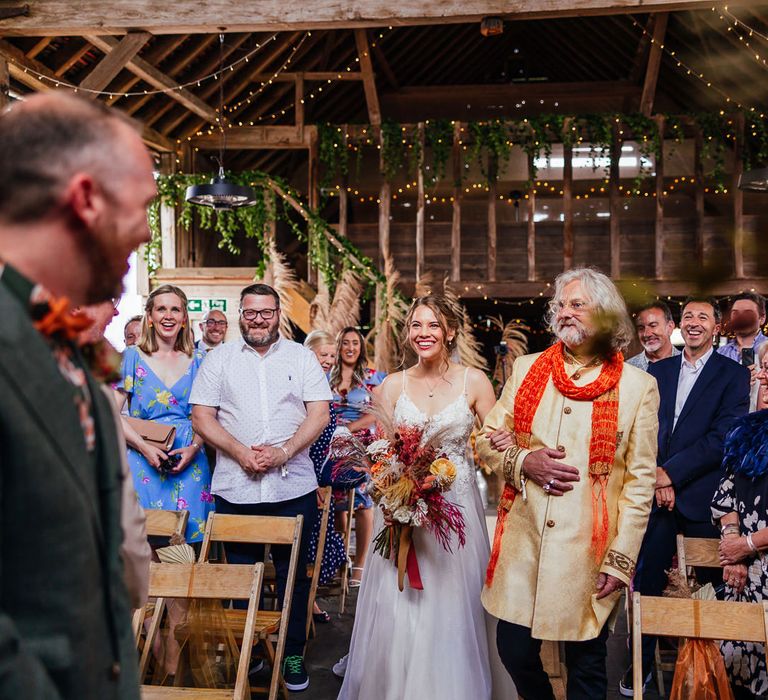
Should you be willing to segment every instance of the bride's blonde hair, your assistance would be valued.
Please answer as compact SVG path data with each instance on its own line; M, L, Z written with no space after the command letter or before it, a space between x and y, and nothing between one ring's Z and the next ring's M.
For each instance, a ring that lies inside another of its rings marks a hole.
M428 294L414 299L408 311L403 325L401 337L401 345L403 349L402 366L406 368L414 364L416 359L416 354L410 342L410 327L416 310L421 307L429 308L434 314L443 334L442 360L449 367L451 355L456 346L460 323L458 318L449 304L442 295L434 294ZM453 336L449 341L449 335L452 330Z

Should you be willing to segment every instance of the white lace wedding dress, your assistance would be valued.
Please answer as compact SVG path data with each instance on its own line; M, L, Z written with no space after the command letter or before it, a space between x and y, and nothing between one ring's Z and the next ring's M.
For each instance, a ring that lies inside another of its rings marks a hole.
M394 408L396 422L423 427L427 435L438 430L445 434L441 447L457 468L457 478L445 497L462 507L466 529L466 545L447 552L426 529L415 528L413 536L424 590L411 589L406 582L403 592L398 591L396 566L370 549L359 594L346 672L338 700L512 700L517 697L513 684L498 658L495 641L496 620L487 615L479 601L490 551L484 513L475 478L475 468L467 461L467 444L475 420L463 393L431 418L421 411L408 396L404 380L403 390ZM381 511L376 507L374 533L378 533L384 523Z

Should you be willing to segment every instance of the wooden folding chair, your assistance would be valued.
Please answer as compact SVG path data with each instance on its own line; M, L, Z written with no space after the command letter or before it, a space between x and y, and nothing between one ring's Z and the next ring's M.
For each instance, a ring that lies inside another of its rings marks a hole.
M329 486L321 489L320 493L323 500L323 507L320 514L320 526L317 549L314 563L308 564L308 569L307 574L311 581L308 604L306 634L308 639L310 630L314 631L314 625L313 612L318 586L327 534L330 512L332 501L332 488Z
M255 640L263 644L272 666L272 675L269 690L269 700L275 700L279 688L287 699L288 693L283 681L280 667L283 658L299 554L303 516L286 517L233 515L211 512L208 518L199 558L199 562L207 562L212 542L269 545L291 545L291 553L282 611L258 611L255 624ZM225 615L236 637L244 627L245 619L243 610L228 610ZM253 688L258 692L267 689Z
M678 569L684 577L688 576L687 567L721 568L718 551L719 539L715 538L688 538L678 533L677 538L677 547Z
M248 677L264 564L244 565L188 564L166 564L152 562L150 569L150 596L156 597L154 618L142 654L139 677L143 680L153 640L159 629L165 600L169 598L218 600L227 599L248 601L244 625L241 635L242 639L234 689L216 689L141 685L142 700L157 700L198 697L213 700L250 700L250 690Z
M760 603L713 601L643 596L638 592L633 593L633 684L635 700L643 698L642 645L642 634L696 639L747 641L765 644L768 640L768 600Z
M170 537L176 535L184 539L189 516L189 510L169 510L145 509L146 521L147 536Z
M329 584L319 587L320 593L324 596L340 595L339 614L345 613L346 599L349 589L350 553L352 527L354 515L354 501L355 493L354 488L348 491L346 516L347 514L346 523L342 537L344 545L344 561L340 569L338 579Z

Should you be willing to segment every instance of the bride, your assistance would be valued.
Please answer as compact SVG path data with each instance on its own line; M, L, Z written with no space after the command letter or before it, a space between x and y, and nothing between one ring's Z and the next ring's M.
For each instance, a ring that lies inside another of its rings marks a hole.
M476 420L481 423L496 401L489 379L480 371L450 362L450 354L455 345L460 323L442 297L431 295L415 299L404 323L404 344L415 352L419 362L405 371L387 376L378 393L383 406L394 415L395 423L421 427L426 435L439 430L445 437L441 446L457 469L457 478L445 497L461 507L465 519L466 545L459 549L454 536L453 553L446 551L425 528L414 528L413 536L424 590L407 587L399 592L396 567L392 562L371 551L362 581L344 681L338 700L422 700L429 697L444 700L511 698L517 697L495 651L495 621L484 612L480 599L489 553L487 528L473 466L467 459L468 440ZM377 507L373 532L378 532L383 525L383 515Z

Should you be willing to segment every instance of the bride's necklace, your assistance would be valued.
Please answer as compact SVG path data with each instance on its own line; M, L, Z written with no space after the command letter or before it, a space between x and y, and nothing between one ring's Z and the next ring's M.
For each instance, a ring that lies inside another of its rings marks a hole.
M445 377L441 376L435 384L435 386L431 386L429 382L426 377L427 376L423 377L425 384L427 385L429 398L434 398L434 392L439 382Z

